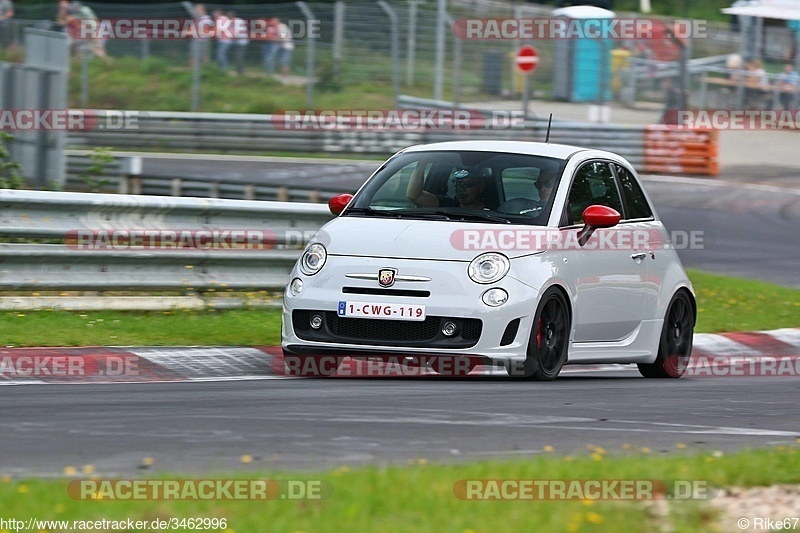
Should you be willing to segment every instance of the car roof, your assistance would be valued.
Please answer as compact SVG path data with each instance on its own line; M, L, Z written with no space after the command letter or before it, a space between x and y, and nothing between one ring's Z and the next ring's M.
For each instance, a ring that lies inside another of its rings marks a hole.
M536 142L518 141L476 140L472 141L450 141L412 146L404 150L403 153L425 151L475 151L502 152L526 155L535 155L562 159L566 159L578 152L591 149L574 146L558 144Z

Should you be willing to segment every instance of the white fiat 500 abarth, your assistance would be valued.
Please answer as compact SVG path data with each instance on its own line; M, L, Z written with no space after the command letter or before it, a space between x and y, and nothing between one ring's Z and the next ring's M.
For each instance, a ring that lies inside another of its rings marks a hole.
M624 158L609 152L555 144L503 141L458 141L416 146L400 151L383 164L356 193L336 196L328 203L335 217L318 231L291 272L283 303L282 345L287 367L305 370L296 373L331 375L344 357L397 358L437 369L472 368L477 364L504 366L511 375L552 381L565 364L635 363L645 377L681 377L691 355L696 308L692 286L663 226L632 166ZM310 358L325 358L326 365L304 365Z

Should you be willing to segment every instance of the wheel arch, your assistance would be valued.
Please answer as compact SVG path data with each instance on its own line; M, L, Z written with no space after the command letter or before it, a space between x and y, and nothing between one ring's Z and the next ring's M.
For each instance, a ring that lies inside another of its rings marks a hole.
M697 307L696 298L693 292L689 288L685 286L681 286L676 289L673 295L672 299L678 294L682 292L685 293L688 297L692 307L693 319L693 326L696 326L697 318ZM665 317L666 320L666 314Z

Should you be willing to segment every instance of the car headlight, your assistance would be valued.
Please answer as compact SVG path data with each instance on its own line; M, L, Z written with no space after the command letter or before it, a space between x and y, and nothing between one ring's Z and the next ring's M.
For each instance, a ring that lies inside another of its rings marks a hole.
M300 269L302 273L310 276L316 274L325 264L327 257L327 253L325 248L322 244L316 243L307 247L302 256L300 262Z
M481 255L472 260L468 268L468 275L475 283L486 284L493 283L503 278L508 272L510 268L510 264L509 259L504 255L499 253L492 252Z

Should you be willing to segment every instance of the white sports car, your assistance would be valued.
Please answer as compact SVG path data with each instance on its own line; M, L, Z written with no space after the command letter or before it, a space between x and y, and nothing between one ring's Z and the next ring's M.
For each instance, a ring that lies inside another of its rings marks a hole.
M409 359L442 371L484 364L503 365L511 375L552 381L565 364L635 363L645 377L681 377L691 354L696 307L692 286L660 220L629 162L610 152L553 144L501 141L463 141L414 146L401 151L386 161L354 195L338 195L328 204L337 217L318 230L291 273L284 298L282 344L287 366L298 374L332 375L343 356ZM304 364L323 357L327 364Z

